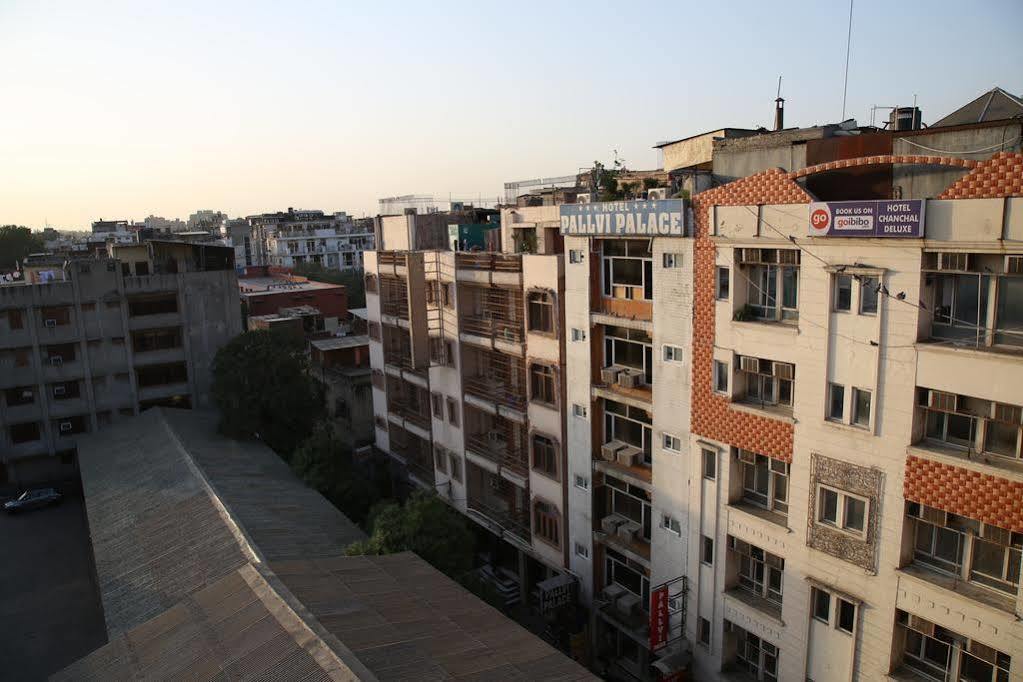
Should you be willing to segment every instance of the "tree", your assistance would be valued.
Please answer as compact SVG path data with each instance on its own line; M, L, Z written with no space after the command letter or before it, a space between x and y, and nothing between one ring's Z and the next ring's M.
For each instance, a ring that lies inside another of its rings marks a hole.
M29 228L15 225L2 225L0 229L0 270L13 270L21 260L31 253L37 253L45 250L45 244L39 236L33 234Z
M436 568L451 577L458 578L472 567L474 552L474 537L464 517L452 509L436 495L419 491L410 496L403 506L395 502L387 502L377 506L370 513L370 536L367 540L350 545L345 552L349 555L386 554L404 551L413 551Z
M219 350L214 360L212 394L221 412L221 430L228 435L241 438L259 438L288 461L294 450L312 431L324 412L324 403L320 386L307 372L307 362L303 340L279 331L257 330L243 333Z
M325 268L321 265L314 263L304 263L296 265L293 269L294 273L308 278L314 281L345 285L346 289L346 294L349 308L360 308L365 306L365 294L364 271L360 269L335 270Z
M331 425L323 421L313 432L294 452L291 458L291 466L294 472L310 486L322 494L350 519L361 525L365 523L374 503L390 494L389 479L382 470L380 476L364 473L355 466L350 448L337 437Z

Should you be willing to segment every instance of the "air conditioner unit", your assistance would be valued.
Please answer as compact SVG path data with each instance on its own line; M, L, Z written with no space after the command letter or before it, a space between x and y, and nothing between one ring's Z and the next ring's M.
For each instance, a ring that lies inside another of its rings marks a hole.
M610 366L601 369L601 381L606 385L614 384L617 380L621 368L614 366Z
M941 252L937 254L937 270L943 270L964 271L968 270L970 261L969 254L963 253L957 253Z
M53 356L49 358L51 366L60 366L63 364L63 360L62 356Z
M618 598L616 602L616 606L619 611L627 614L631 614L642 609L642 601L641 597L630 592L626 592Z
M58 397L66 395L66 385L54 386L53 393L54 397Z
M738 449L738 457L739 461L748 464L755 464L756 460L756 454L750 451L742 449Z
M618 451L625 447L623 443L616 441L612 441L601 446L601 455L604 460L610 462L615 462Z
M620 540L630 541L634 540L641 527L638 523L629 520L618 526L616 534Z
M32 400L34 397L34 393L31 389L27 389L22 391L21 398L24 400Z
M49 328L53 328L57 326L57 322L56 319L46 319L44 322L45 327Z
M759 358L747 356L740 356L740 370L744 372L753 373L760 373L760 362Z
M635 388L640 385L643 375L642 371L632 370L626 370L618 373L618 385L625 388Z
M610 535L612 534L616 534L619 526L629 521L625 518L616 514L611 514L601 519L601 527L604 532Z
M641 451L633 447L627 447L621 449L616 453L616 457L618 464L629 467L636 466L638 457Z
M669 189L662 187L660 188L653 188L647 191L647 200L664 200L668 198Z
M59 431L63 433L72 431L73 426L71 422L61 422L59 425Z
M591 203L592 199L590 198L593 196L589 193L581 193L576 196L576 203L580 204L587 203Z
M605 600L612 603L616 603L619 597L620 597L627 592L625 588L615 583L606 586L601 592L601 597Z
M928 406L931 408L948 412L958 412L958 395L939 391L931 390L928 393Z
M780 379L792 381L794 377L794 367L792 364L779 362L773 362L773 375Z
M1008 274L1023 274L1023 255L1007 255L1005 258L1005 272Z

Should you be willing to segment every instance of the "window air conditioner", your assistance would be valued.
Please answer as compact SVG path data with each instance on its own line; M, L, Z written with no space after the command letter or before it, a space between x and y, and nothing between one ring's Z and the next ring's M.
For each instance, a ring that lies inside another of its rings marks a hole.
M642 372L638 370L626 370L618 373L618 383L621 387L628 388L636 388L641 384L641 380L643 376Z
M53 356L49 358L51 366L61 366L63 362L62 356Z
M54 387L53 392L54 397L58 397L66 395L66 386L61 385Z
M61 422L59 425L59 431L63 433L69 432L72 430L73 426L71 422Z
M668 197L669 188L660 187L662 188L653 188L647 191L647 200L666 200Z
M626 592L619 597L616 603L618 610L624 613L629 614L642 610L642 601L640 596L627 592Z
M45 327L50 328L54 328L58 325L56 319L50 319L46 319L44 322Z
M608 385L616 383L618 375L621 370L619 367L614 366L610 366L601 369L601 380L603 383Z
M616 453L616 457L618 464L629 467L636 466L639 453L638 449L633 447L627 447L621 449Z
M610 462L614 462L617 456L617 452L624 447L622 443L617 441L612 441L601 446L601 455L604 460Z
M631 541L635 539L637 534L641 528L639 524L630 520L618 526L616 533L619 539L626 541Z
M601 519L601 527L604 532L608 534L615 534L621 525L628 522L627 519L617 514L611 514Z

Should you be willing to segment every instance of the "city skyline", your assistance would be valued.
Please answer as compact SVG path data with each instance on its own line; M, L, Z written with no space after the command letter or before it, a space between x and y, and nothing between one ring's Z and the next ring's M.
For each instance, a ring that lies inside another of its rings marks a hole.
M782 75L788 127L840 121L848 5L788 2L782 9L743 3L726 8L652 6L627 17L612 9L521 6L512 14L495 6L465 10L307 5L299 14L264 5L175 6L141 10L129 4L77 5L54 11L17 1L0 8L1 72L10 105L0 112L0 152L7 162L0 174L0 222L80 231L99 218L141 219L151 214L180 219L202 206L237 216L297 207L373 215L379 197L416 193L496 197L506 181L574 173L596 160L611 162L615 149L632 169L656 167L656 143L726 126L771 126L778 76ZM929 5L929 12L864 0L855 6L846 116L868 124L872 105L919 104L928 123L997 85L1018 95L1023 48L1011 35L1023 9L1011 2L988 2L965 15L952 3ZM968 46L976 39L998 47L997 60Z

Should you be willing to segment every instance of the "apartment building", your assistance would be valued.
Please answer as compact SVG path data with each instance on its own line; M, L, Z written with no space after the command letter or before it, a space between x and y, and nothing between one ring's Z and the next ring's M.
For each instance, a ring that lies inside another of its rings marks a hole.
M709 678L726 673L757 680L1023 680L1023 595L1020 591L1020 555L1023 548L1023 468L1020 464L1023 356L1023 155L1000 153L986 160L886 154L826 163L792 172L766 171L694 196L691 427L682 480L689 480L685 528L689 589L685 636L693 645L695 675ZM932 198L899 201L865 194L862 201L823 202L805 190L805 178L893 164L907 178L913 167L959 169L959 179Z
M210 405L211 366L217 350L242 330L231 249L216 246L151 241L143 245L112 248L114 258L35 258L26 263L23 282L0 285L0 454L0 481L19 484L61 476L74 471L77 437L155 405L198 407Z
M570 554L567 491L569 485L564 417L565 385L563 317L564 263L561 254L540 251L530 254L408 249L408 245L442 236L432 223L419 225L430 233L417 233L416 216L385 216L379 223L384 250L366 253L366 295L376 443L411 485L435 491L494 538L492 580L509 602L533 600L533 587L544 589L565 583Z
M290 208L285 212L269 213L246 217L251 230L249 247L253 265L264 265L290 268L302 264L316 264L328 269L358 269L363 267L362 251L374 248L374 241L371 220L354 220L343 212L328 215L318 210L297 210Z
M683 637L687 589L687 481L690 456L690 394L694 252L689 209L683 200L646 200L511 209L502 215L510 245L563 240L566 255L565 312L569 499L570 567L581 580L583 600L591 607L595 661L613 679L649 679L658 658L668 674L682 665L685 652ZM652 635L650 603L663 604Z

